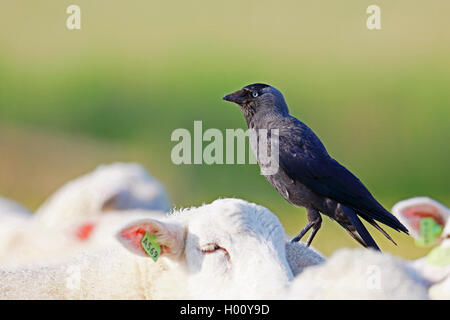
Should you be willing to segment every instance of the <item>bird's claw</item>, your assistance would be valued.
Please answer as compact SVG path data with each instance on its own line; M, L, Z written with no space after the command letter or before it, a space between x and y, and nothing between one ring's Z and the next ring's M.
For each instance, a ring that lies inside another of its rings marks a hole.
M295 243L300 241L300 238L298 237L293 238L290 242L292 243Z

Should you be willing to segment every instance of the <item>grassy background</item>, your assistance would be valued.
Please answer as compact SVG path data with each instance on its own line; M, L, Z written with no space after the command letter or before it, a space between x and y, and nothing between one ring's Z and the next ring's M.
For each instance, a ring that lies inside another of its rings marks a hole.
M314 129L334 157L358 175L385 207L390 208L397 201L411 196L428 195L448 205L450 201L449 181L450 53L450 2L444 0L429 2L410 0L378 1L382 16L382 30L370 31L365 27L366 9L374 1L285 1L281 4L273 1L167 1L45 0L38 1L8 0L0 2L0 194L17 200L33 209L63 183L105 162L122 161L139 161L166 184L176 206L198 205L222 197L239 197L265 205L278 215L289 233L294 234L306 223L305 210L292 207L281 198L259 173L255 165L209 165L174 166L170 160L170 151L175 144L170 141L171 131L180 127L192 129L194 120L203 120L203 128L245 128L245 122L238 108L220 100L223 95L252 82L267 82L283 91L292 113ZM357 246L349 236L334 223L326 219L314 245L327 254L342 246ZM428 250L416 248L410 238L391 232L400 245L395 248L375 232L376 239L384 250L409 258L422 256ZM81 7L82 30L69 32L65 26L67 6L76 2Z

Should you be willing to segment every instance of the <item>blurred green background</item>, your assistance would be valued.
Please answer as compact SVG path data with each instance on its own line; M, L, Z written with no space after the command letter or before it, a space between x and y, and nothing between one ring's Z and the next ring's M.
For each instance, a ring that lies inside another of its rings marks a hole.
M93 169L99 164L117 161L138 161L166 185L177 208L198 205L222 197L240 197L263 205L276 212L289 234L297 233L306 222L305 209L295 208L284 201L260 174L256 165L173 165L170 159L170 151L176 143L170 141L171 132L177 128L193 129L193 120L203 120L203 128L246 128L238 107L220 100L223 95L254 82L267 82L283 92L293 114L312 127L323 141L331 154L359 177L386 208L390 209L397 201L413 196L427 195L449 206L450 112L450 1L383 0L311 1L163 1L145 0L109 1L103 0L39 1L3 0L0 5L0 194L18 201L34 209L49 195L68 180ZM341 246L359 246L337 224L326 219L314 245L327 255ZM429 250L417 248L411 239L391 231L399 246L395 247L371 228L382 249L404 257L419 257ZM373 3L381 6L382 30L370 32L366 27L366 8ZM81 6L81 30L66 30L66 9L71 3Z

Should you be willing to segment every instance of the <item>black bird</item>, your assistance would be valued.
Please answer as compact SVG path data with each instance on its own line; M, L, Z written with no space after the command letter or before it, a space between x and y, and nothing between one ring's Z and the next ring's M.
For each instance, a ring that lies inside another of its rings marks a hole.
M287 105L281 92L275 88L265 84L255 83L222 98L227 101L233 102L239 105L244 115L249 129L279 130L279 168L277 173L264 176L287 201L297 206L306 207L308 223L291 242L297 242L312 228L307 244L309 246L320 228L322 220L320 213L324 214L337 222L357 241L364 247L369 247L379 250L377 245L359 218L361 217L381 232L395 244L394 240L375 222L378 221L396 230L408 234L408 230L389 212L376 200L358 178L329 155L321 141L310 128L290 114ZM251 147L256 151L256 146Z

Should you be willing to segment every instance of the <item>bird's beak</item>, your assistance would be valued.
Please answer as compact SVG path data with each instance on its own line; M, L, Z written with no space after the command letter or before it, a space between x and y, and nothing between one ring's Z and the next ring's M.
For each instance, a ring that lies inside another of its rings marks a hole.
M242 89L227 95L223 97L223 100L236 103L240 105L244 103L247 99L245 98L246 94L245 90L243 89Z

